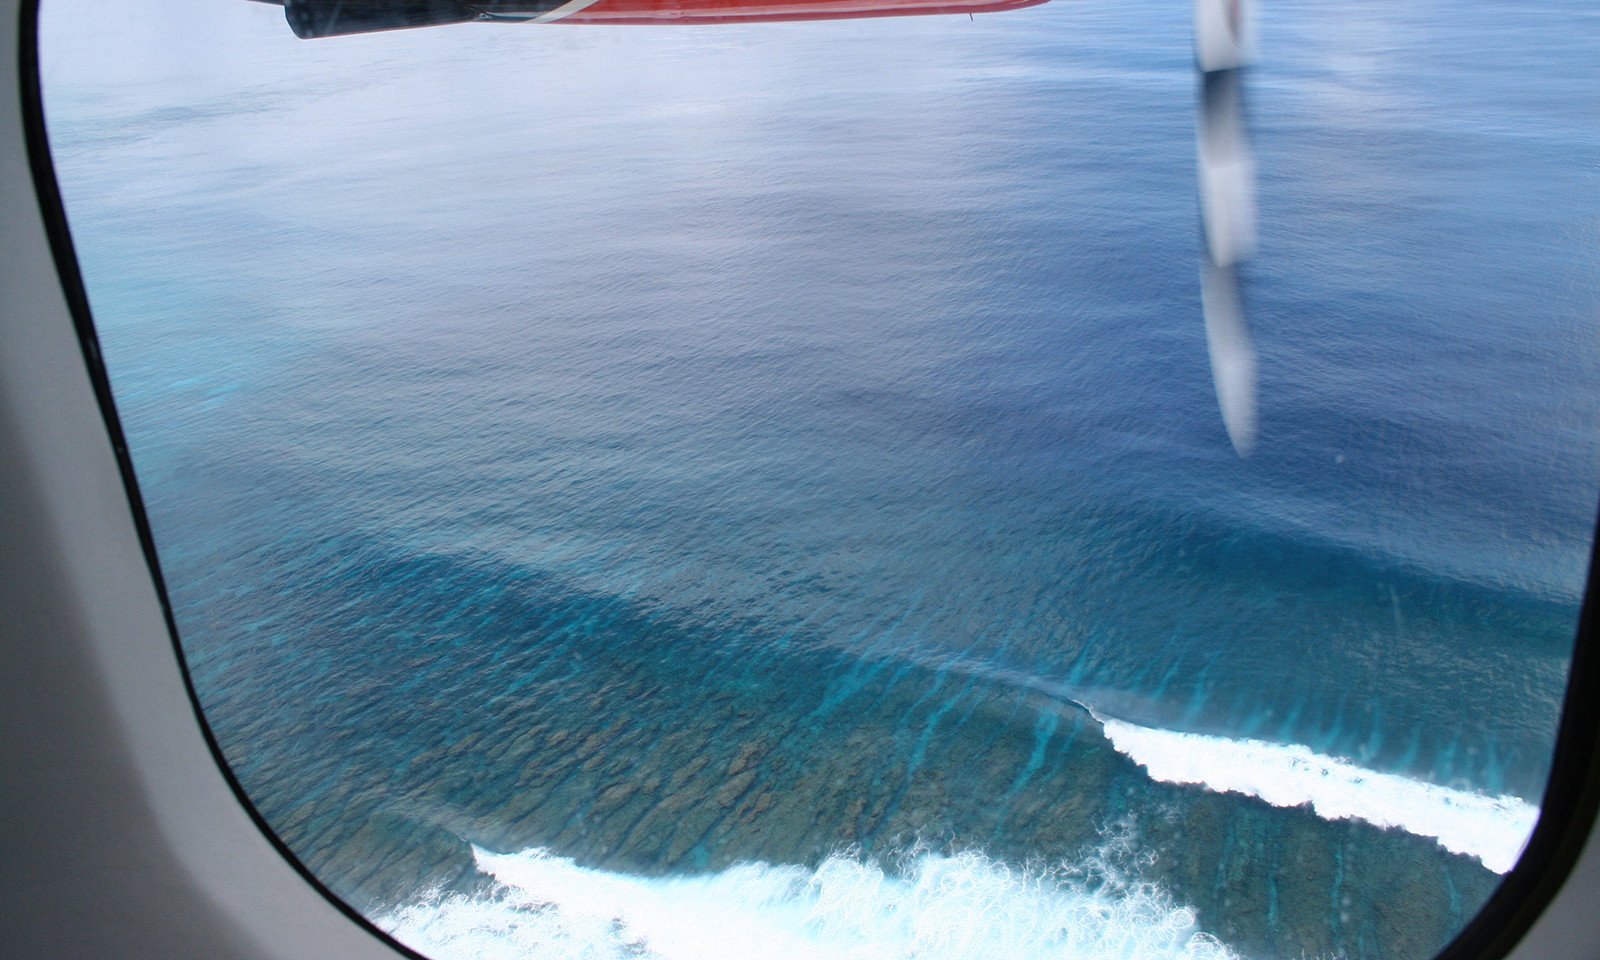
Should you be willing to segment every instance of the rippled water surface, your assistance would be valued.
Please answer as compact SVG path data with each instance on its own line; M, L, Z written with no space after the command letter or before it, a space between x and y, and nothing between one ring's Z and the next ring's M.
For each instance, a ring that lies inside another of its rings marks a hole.
M1252 457L1236 457L1216 412L1199 309L1194 80L1187 5L1055 2L993 16L661 29L474 25L301 43L267 4L61 3L45 5L44 77L53 149L97 321L196 685L231 764L275 829L332 888L421 950L447 957L1426 957L1448 942L1515 860L1540 803L1600 490L1596 379L1600 309L1600 18L1587 3L1268 3L1248 89L1260 177L1261 249L1243 279L1260 357L1260 437Z

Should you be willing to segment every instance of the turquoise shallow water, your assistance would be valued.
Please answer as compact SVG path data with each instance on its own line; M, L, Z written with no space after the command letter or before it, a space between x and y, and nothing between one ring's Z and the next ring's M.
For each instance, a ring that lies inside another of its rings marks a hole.
M435 952L691 956L754 955L788 937L802 956L935 956L1202 955L1218 943L1247 956L1426 956L1493 890L1544 780L1597 500L1594 320L1600 308L1594 15L1577 2L1524 9L1279 5L1262 12L1262 59L1247 81L1261 178L1262 248L1244 278L1261 358L1261 440L1252 458L1235 457L1215 410L1198 307L1193 78L1185 9L1058 3L991 17L657 31L469 27L297 43L270 7L50 14L43 51L51 133L72 225L196 684L232 764L273 825L336 890ZM741 955L684 947L662 917L698 915L754 938ZM935 917L1059 917L975 938L905 939ZM830 897L875 904L868 920L819 920ZM1197 759L1197 783L1164 771L1174 756Z

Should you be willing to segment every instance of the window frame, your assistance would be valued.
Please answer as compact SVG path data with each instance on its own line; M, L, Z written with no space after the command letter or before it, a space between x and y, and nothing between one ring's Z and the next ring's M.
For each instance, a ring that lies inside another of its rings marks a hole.
M95 547L95 539L136 537L137 562L125 550L99 573L119 579L156 608L140 615L158 614L170 660L150 668L177 672L186 703L163 705L185 715L202 742L210 772L191 755L177 765L122 729L67 731L91 753L125 754L139 785L175 776L184 791L211 775L211 789L193 789L196 802L216 803L219 782L258 835L290 870L262 878L273 886L298 881L372 941L372 952L356 947L361 956L427 958L397 941L327 888L272 831L230 768L203 712L180 642L157 551L107 375L49 151L37 46L38 0L0 0L0 7L16 24L15 114L0 115L11 128L0 157L23 151L30 176L7 177L0 186L12 211L31 193L37 221L8 223L0 255L7 302L0 304L0 346L22 341L38 318L68 317L83 377L51 387L63 397L43 397L21 368L29 351L0 361L0 439L5 449L28 449L33 489L0 475L0 530L24 529L31 519L71 525L63 510L85 518L122 510L131 522L127 527L38 534L60 548L68 564L60 575L64 595L81 594L86 605L110 587L86 580L73 566L107 563L108 550ZM1522 856L1482 909L1438 956L1438 960L1488 960L1564 956L1562 943L1575 949L1574 957L1600 953L1600 883L1582 891L1571 882L1600 871L1600 838L1595 837L1600 796L1600 546L1592 541L1588 578L1541 816ZM101 691L126 714L140 688L117 689L124 680L102 652L121 638L86 635L74 641L85 654L83 686ZM19 383L36 411L56 404L95 412L102 434L29 426L11 408ZM61 501L66 491L50 489L52 457L98 460L101 502ZM288 930L261 932L262 918L240 916L237 904L202 887L191 902L173 901L171 910L209 910L251 930L250 943L288 935ZM0 668L29 670L28 649L72 636L73 609L65 609L59 636L8 639ZM296 933L294 942L280 941L283 956L351 955L351 940L309 942ZM57 284L28 271L19 250L43 238ZM40 540L8 539L2 563L24 565L38 558ZM0 867L12 886L29 882L39 868L7 861ZM0 607L9 615L27 602L0 585ZM239 838L205 837L196 848L210 855ZM169 943L153 943L149 956L187 952ZM60 726L60 716L35 712L21 719ZM33 445L12 446L14 420L18 436L32 430ZM130 815L128 829L161 831ZM156 929L176 930L179 925L156 918ZM131 863L134 881L149 864ZM101 812L121 817L114 802ZM90 634L97 623L79 615ZM175 849L183 845L167 835L163 841ZM261 955L241 948L237 956Z

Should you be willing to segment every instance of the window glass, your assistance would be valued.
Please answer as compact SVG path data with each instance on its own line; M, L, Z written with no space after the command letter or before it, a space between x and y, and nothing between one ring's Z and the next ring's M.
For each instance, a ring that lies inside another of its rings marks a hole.
M1463 927L1514 863L1539 812L1600 494L1600 131L1600 24L1589 2L1278 2L1258 10L1258 56L1240 79L1257 174L1258 249L1235 274L1257 365L1254 441L1223 420L1208 356L1191 8L1076 0L964 14L686 26L476 23L300 40L282 6L247 2L51 0L43 6L42 69L53 158L193 681L230 766L270 825L329 887L403 941L439 959L489 957L1431 957Z

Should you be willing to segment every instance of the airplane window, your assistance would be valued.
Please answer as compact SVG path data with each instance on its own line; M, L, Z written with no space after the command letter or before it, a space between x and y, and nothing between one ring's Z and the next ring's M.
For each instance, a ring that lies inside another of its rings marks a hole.
M51 2L42 11L42 78L53 159L192 680L228 764L264 818L315 876L399 940L435 958L1430 958L1464 927L1515 863L1540 810L1600 496L1600 73L1600 23L1590 3L1274 2L1255 11L1255 59L1224 82L1197 76L1192 8L1069 0L602 0L578 3ZM1215 110L1248 131L1255 181L1255 255L1223 260L1209 161Z

